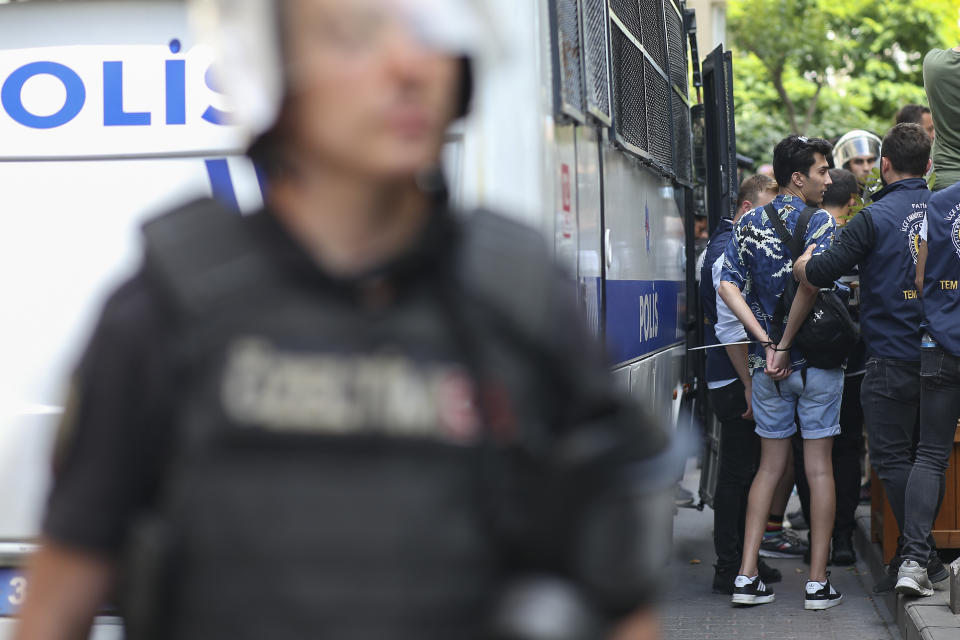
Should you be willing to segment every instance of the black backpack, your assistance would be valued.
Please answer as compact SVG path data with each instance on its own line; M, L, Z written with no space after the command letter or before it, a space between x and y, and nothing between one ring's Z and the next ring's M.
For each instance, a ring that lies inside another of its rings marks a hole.
M828 289L820 289L810 313L795 336L794 344L803 354L809 366L822 369L831 369L841 367L859 341L859 328L850 316L846 304L835 287ZM818 209L806 206L801 212L793 235L789 233L774 206L768 203L765 210L780 239L790 250L793 260L798 259L805 251L804 240L810 219ZM798 285L797 281L791 275L786 282L775 311L772 324L771 338L778 342L782 337Z

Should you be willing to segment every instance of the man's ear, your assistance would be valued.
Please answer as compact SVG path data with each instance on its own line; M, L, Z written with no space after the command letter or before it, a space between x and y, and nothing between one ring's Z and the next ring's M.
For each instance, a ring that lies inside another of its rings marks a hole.
M740 213L743 214L754 209L754 205L750 200L745 199L741 206Z
M888 157L881 157L880 163L880 167L881 175L890 171L891 167L891 163Z
M928 159L924 173L925 174L929 173L931 169L932 165L932 159Z
M803 184L803 177L806 177L801 172L797 171L791 175L791 180L796 187L802 188Z
M849 208L851 208L856 204L857 198L856 194L851 194L851 195L846 206Z

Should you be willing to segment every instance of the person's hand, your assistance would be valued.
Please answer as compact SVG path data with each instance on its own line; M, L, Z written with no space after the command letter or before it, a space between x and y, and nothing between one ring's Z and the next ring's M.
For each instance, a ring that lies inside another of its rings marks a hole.
M807 262L811 259L813 252L817 245L812 243L801 256L794 261L793 270L793 275L795 280L803 282L807 282L805 275L805 269Z
M745 385L744 393L747 409L741 416L743 418L749 420L753 420L752 401L752 384L747 384L749 385Z
M791 365L790 351L788 346L778 345L774 357L774 368L781 370L786 372L785 377L791 373L790 365Z
M766 360L766 364L765 373L776 382L785 379L791 374L790 365L789 350L783 350L771 344L765 346Z

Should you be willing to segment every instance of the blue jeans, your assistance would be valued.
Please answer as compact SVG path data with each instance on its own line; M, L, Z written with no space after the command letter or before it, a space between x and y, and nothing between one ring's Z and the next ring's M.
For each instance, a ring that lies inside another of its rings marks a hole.
M960 359L937 346L921 349L921 395L919 440L914 461L906 487L903 557L926 566L930 551L929 537L939 504L943 497L945 488L945 473L953 447L954 437L960 417Z
M827 370L808 367L805 371L795 371L787 378L777 384L761 369L754 370L752 377L753 383L752 398L756 432L761 438L782 439L791 437L797 430L795 415L799 418L801 436L805 439L817 439L835 436L840 433L839 420L844 377L841 368Z

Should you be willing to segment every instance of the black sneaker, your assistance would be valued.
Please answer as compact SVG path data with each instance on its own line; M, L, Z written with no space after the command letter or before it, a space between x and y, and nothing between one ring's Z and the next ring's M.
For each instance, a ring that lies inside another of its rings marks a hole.
M902 559L899 555L895 555L892 559L890 564L888 565L884 574L875 584L873 588L873 593L878 594L885 593L891 591L895 588L898 578L899 569Z
M770 584L782 581L782 573L777 569L768 565L763 559L759 559L758 564L758 574L761 580L766 584Z
M764 535L759 548L759 556L766 558L799 558L804 556L804 554L808 549L808 545L795 533L786 529L784 529L775 535Z
M949 571L939 556L938 552L934 550L929 557L927 567L928 577L932 584L943 581L950 577Z
M722 571L716 568L712 585L712 592L720 594L732 595L734 590L734 582L738 573L738 568Z
M809 525L804 517L802 510L796 510L798 511L791 512L787 514L787 518L790 524L790 528L796 531L807 530L809 529Z
M733 593L731 601L732 604L746 605L753 605L769 603L774 601L774 592L766 586L758 575L751 578L739 574L735 579Z
M824 584L810 580L806 583L804 609L807 610L824 610L840 604L842 600L842 595L833 588L828 579Z
M831 564L841 566L847 566L855 564L856 560L856 555L853 544L851 531L843 533L835 533L832 539L832 545Z

